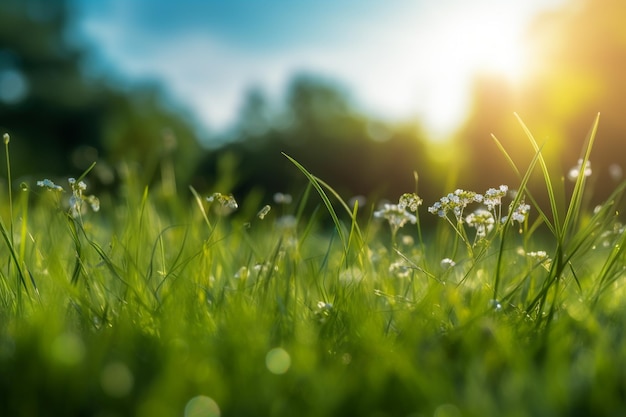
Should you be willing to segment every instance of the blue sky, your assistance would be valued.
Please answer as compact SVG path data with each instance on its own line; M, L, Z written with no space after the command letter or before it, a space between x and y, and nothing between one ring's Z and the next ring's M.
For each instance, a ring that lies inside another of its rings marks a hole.
M96 48L100 71L111 70L129 80L153 79L161 82L172 97L194 112L197 118L211 130L225 129L235 120L245 90L257 85L278 103L293 74L307 72L335 80L349 91L353 100L365 111L392 120L417 118L425 125L433 139L440 139L453 131L466 115L472 79L478 72L496 74L520 85L531 63L525 55L523 40L524 30L535 13L560 4L567 0L291 0L111 0L104 2L88 0L73 0L79 13L78 27L83 39Z

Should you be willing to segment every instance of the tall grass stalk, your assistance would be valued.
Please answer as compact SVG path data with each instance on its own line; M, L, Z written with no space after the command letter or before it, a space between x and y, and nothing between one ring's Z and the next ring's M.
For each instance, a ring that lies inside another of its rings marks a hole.
M521 119L517 117L532 146L539 155L539 162L545 183L551 209L553 230L555 235L556 244L553 263L549 275L538 294L527 306L527 310L532 311L536 306L540 312L546 303L551 289L553 294L553 300L548 313L548 324L553 315L557 304L556 299L559 293L559 283L564 277L566 268L573 268L570 261L576 254L581 245L572 245L578 238L584 240L588 238L576 229L577 219L581 217L581 206L586 180L584 167L587 166L597 131L600 114L598 114L592 126L582 151L581 168L578 173L573 191L567 206L564 221L560 222L559 206L551 177L548 171L546 162L539 152L539 147L533 136ZM580 287L575 273L572 274L573 278ZM544 218L545 223L550 223L549 218Z
M9 251L10 261L7 263L8 267L7 274L11 276L11 265L15 266L17 283L13 291L15 298L15 305L18 311L21 311L23 302L22 293L22 288L28 297L29 291L27 281L28 280L32 286L35 294L38 294L37 286L34 278L24 263L23 253L24 251L25 239L20 239L20 250L16 249L15 243L14 232L13 198L12 187L12 180L9 148L10 136L6 132L3 136L5 147L5 157L7 169L7 186L8 200L9 222L8 229L0 215L0 233ZM22 238L24 238L24 231L26 226L28 206L24 206L24 210L22 233Z

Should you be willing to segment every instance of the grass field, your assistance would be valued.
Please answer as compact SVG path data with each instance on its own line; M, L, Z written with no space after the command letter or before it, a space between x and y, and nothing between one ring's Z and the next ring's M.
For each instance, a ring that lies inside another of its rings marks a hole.
M183 199L157 184L152 189L136 183L132 171L122 178L119 196L94 198L87 187L89 172L67 183L46 180L5 191L1 206L0 279L0 416L183 416L187 417L232 416L626 416L626 296L624 288L624 228L620 221L624 184L602 205L588 208L583 201L597 119L573 177L573 190L563 202L558 197L562 179L550 177L538 144L522 124L537 154L528 167L517 167L503 150L520 182L478 191L454 190L437 202L424 202L411 189L395 203L375 208L348 204L326 184L293 160L294 170L309 178L309 186L298 196L274 195L274 202L253 196L202 195L192 188ZM532 172L542 173L551 207L541 207L526 186ZM424 228L426 220L438 223L436 228Z

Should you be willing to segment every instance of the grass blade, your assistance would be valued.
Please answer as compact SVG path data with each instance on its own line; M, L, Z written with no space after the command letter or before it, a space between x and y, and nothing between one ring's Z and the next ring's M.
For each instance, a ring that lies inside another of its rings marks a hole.
M567 232L570 230L570 225L580 212L583 193L586 181L585 168L588 165L591 152L595 139L599 123L600 113L598 113L586 139L586 144L583 149L583 154L581 158L581 167L578 173L575 184L566 215L563 226L563 230Z
M322 183L303 166L289 155L281 153L290 161L302 172L319 194L327 209L332 219L342 244L345 253L347 254L349 247L349 243L339 219L331 202L321 185Z
M535 152L538 157L538 161L542 170L543 178L545 182L552 214L553 217L554 231L558 241L561 242L563 237L563 231L559 216L559 211L556 198L555 193L550 174L548 170L546 162L541 152L541 148L528 128L518 114L516 112L515 116L522 127Z

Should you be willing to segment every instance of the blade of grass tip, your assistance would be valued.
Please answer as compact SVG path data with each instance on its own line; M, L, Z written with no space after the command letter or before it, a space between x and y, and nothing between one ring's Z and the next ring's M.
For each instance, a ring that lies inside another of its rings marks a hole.
M591 152L596 136L599 123L600 113L598 113L588 134L582 152L581 163L574 188L563 225L563 230L567 231L571 222L575 220L576 215L580 213L580 208L586 181L585 168L588 165Z
M502 144L497 138L494 134L491 134L491 137L500 151L504 156L507 161L517 176L521 178L521 174L517 166L508 153Z
M364 242L363 235L357 221L358 203L352 210L349 206L333 188L328 184L319 178L315 176L313 177L332 194L337 200L347 213L351 220L351 224L350 233L348 237L348 248L353 240L354 233L356 233L356 237L358 238L357 245L360 251L364 246Z
M191 192L194 197L202 215L208 227L211 232L213 231L213 228L210 221L209 220L205 209L200 196L197 192L194 187L190 185L189 188Z
M545 222L554 234L554 227L527 190L527 185L530 179L530 177L540 157L541 147L535 154L524 174L518 187L518 192L510 206L510 210L514 210L520 203L522 198L525 194L529 196ZM501 274L502 263L504 255L505 236L506 232L512 223L512 216L508 215L506 220L502 228L502 236L500 240L500 244L496 266L496 275L494 281L494 293L493 298L498 299L497 295L498 293ZM500 145L500 149L505 155L509 161L517 175L520 176L520 172L519 170L504 148ZM492 137L499 145L499 142L493 134Z
M569 233L573 228L571 225L580 208L584 186L584 168L588 160L596 133L599 120L599 114L598 114L588 136L586 145L583 149L584 154L580 172L578 173L576 185L568 206L564 222L560 227L560 233L557 237L557 247L553 256L554 260L550 270L549 277L545 282L541 290L532 302L530 307L534 307L537 302L541 311L547 299L549 290L554 286L555 295L558 289L559 278L562 277L564 271L574 253L569 253L566 257L564 245L565 233ZM574 275L575 279L579 285L577 277Z
M528 182L539 156L539 152L536 152L524 175L530 177L525 182L518 168L506 150L493 133L491 136L499 149L503 154L514 171L524 184ZM529 189L524 186L524 190L533 206L537 211L539 215L543 220L543 221L553 234L556 235L556 232L552 223L548 217L539 205ZM517 188L521 193L521 186ZM542 147L540 149L541 152Z
M76 180L77 183L83 180L88 174L94 168L96 164L95 160Z
M316 190L322 199L332 219L343 246L345 253L349 249L347 240L344 234L341 224L329 198L316 178L303 166L290 156L283 152L282 154L296 166L305 176Z
M350 232L348 238L348 245L350 245L353 240L353 236L358 233L358 240L357 244L358 248L357 253L357 257L359 261L360 266L363 267L365 263L362 256L359 256L364 253L363 248L365 247L364 243L358 224L356 220L359 206L358 201L356 199L353 210L350 217L352 219L351 223Z
M521 126L532 146L534 150L538 155L539 161L543 176L545 182L552 214L554 221L554 228L558 242L561 242L563 235L562 226L560 222L559 215L555 193L551 178L544 158L541 152L541 148L528 128L521 118L516 112L514 114Z

